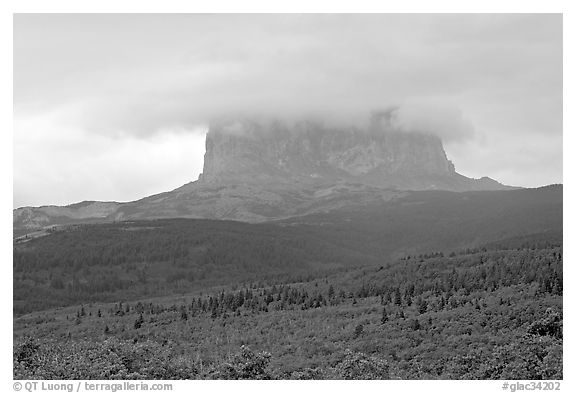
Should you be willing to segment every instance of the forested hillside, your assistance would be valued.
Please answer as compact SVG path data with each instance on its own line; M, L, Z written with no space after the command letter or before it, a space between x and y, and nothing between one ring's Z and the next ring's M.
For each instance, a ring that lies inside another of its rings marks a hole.
M454 193L441 191L415 192L402 199L268 223L256 224L228 221L186 219L154 220L63 227L44 237L16 242L14 246L14 311L17 315L32 311L92 301L123 301L163 295L188 293L217 285L241 284L247 281L275 277L296 278L322 271L365 265L385 265L398 258L431 250L451 250L476 246L501 239L538 233L562 233L562 186L551 186L533 190Z
M202 220L159 220L124 223L80 226L16 245L14 252L14 312L18 314L40 309L89 301L106 301L136 299L144 297L187 292L220 284L239 283L257 277L267 277L279 274L286 275L308 274L316 270L378 262L377 258L325 240L299 235L280 226L234 222Z
M186 378L207 378L380 379L562 379L562 294L563 290L561 233L546 233L503 240L478 247L448 251L434 250L404 257L387 264L313 273L303 278L247 280L239 285L219 287L185 295L109 303L95 302L69 307L32 313L15 319L14 377L30 379Z

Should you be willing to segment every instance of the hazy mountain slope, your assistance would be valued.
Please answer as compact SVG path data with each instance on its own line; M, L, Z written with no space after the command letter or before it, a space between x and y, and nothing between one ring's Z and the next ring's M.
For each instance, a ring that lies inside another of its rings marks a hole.
M539 188L503 191L481 191L458 193L443 191L431 191L409 192L407 196L386 202L380 202L360 207L351 206L329 212L284 220L280 224L293 227L300 233L313 234L363 250L385 255L394 254L409 253L426 248L432 249L436 247L445 248L475 245L519 235L544 232L562 232L563 218L563 187L558 185Z

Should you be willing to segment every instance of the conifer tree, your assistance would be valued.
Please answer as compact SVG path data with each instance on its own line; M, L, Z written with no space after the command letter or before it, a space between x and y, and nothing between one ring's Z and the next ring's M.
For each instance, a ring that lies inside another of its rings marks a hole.
M382 310L381 323L384 324L388 321L388 315L385 307L383 307Z
M138 318L135 322L134 325L134 329L140 329L144 321L143 316L141 313Z

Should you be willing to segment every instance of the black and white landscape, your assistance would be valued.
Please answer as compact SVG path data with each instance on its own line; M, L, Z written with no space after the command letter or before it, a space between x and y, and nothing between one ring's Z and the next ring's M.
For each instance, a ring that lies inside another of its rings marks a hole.
M15 155L13 229L13 376L20 379L563 379L562 17L556 15L30 15L15 15ZM143 152L143 142L161 135L175 137L175 145L161 156L177 164L164 175L153 168L168 164L152 160L131 171L132 185L121 167ZM178 164L170 155L189 134L200 135L205 151L200 174ZM129 197L174 177L174 171L190 182L139 198ZM93 198L101 187L123 202ZM56 185L85 200L70 201ZM95 145L119 151L107 156ZM101 158L113 157L113 164L99 165Z

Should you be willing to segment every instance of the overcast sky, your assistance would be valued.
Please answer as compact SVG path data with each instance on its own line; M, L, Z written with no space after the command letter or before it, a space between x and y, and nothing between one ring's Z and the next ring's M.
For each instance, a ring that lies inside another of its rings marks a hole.
M282 116L313 113L343 122L358 120L372 110L394 105L400 107L401 127L422 128L441 137L457 171L471 177L488 176L507 184L531 187L562 182L562 17L558 15L202 15L90 15L19 15L14 20L14 206L64 204L87 200L132 200L174 188L196 179L202 168L205 132L211 118L248 112Z

